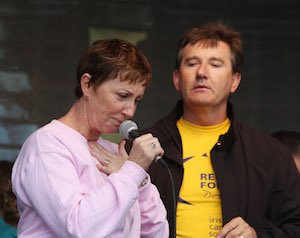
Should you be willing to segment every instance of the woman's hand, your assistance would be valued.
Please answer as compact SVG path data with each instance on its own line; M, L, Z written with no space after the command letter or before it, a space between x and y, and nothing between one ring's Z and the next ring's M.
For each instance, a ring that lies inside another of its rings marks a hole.
M123 165L127 159L137 164L145 170L147 170L153 161L155 157L159 155L162 156L164 153L157 138L153 137L151 133L140 136L133 141L132 147L129 156L125 149L125 145L126 141L124 140L120 143L119 148L119 155L112 154L99 144L93 140L88 142L90 149L91 155L96 158L99 162L97 166L99 170L109 175L110 174L119 170Z
M96 158L99 162L100 163L96 165L100 171L105 173L109 175L110 174L119 170L123 165L127 159L128 157L124 147L125 146L125 141L121 143L119 147L120 153L120 155L117 155L113 154L107 150L102 146L96 142L94 141L89 141L88 144L90 148L90 152L92 156ZM120 149L120 147L123 147L123 149Z
M131 151L130 151L128 160L132 161L136 163L145 170L149 170L148 169L155 158L155 157L159 155L161 156L164 154L164 150L162 149L160 144L157 138L152 135L153 134L147 133L149 134L145 134L138 137L133 141Z

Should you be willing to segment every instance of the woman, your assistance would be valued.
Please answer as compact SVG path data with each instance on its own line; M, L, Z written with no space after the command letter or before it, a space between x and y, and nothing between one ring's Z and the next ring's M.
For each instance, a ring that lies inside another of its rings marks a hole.
M80 60L77 70L77 82L75 93L77 99L67 114L57 120L53 120L48 124L35 132L25 142L15 163L13 171L13 189L16 195L20 214L20 221L18 227L18 237L41 237L45 238L56 237L81 237L86 238L115 237L168 237L168 224L166 220L166 211L161 201L156 187L150 183L148 174L146 172L156 155L164 153L157 139L150 134L144 135L136 139L129 155L125 152L124 141L118 145L105 140L100 137L102 133L115 133L123 121L133 117L138 103L142 99L146 87L149 83L151 78L151 68L146 58L131 44L125 41L114 39L96 41L84 52Z

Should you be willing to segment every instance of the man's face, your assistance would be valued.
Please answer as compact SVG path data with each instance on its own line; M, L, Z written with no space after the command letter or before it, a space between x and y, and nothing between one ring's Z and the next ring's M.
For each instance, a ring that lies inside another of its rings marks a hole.
M200 43L193 45L189 44L183 49L182 56L182 60L178 70L175 70L173 74L173 82L176 90L180 92L184 101L184 105L189 108L190 111L198 108L217 108L222 107L226 108L227 100L230 94L236 90L240 82L240 73L232 73L231 52L227 44L220 41L216 47L205 47Z

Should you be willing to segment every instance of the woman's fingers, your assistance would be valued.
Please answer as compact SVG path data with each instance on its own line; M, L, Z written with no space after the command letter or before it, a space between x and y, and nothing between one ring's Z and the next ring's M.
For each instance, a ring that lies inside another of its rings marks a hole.
M164 152L157 138L152 136L154 135L150 134L145 134L135 139L133 142L131 150L129 154L129 160L130 160L136 163L146 170L147 170L155 158L155 157L159 155L162 156Z
M126 160L127 157L125 157L121 155L117 155L113 154L108 151L103 147L101 145L94 141L93 141L88 142L88 143L90 150L91 155L99 161L99 164L97 164L97 168L102 172L107 173L105 174L110 174L119 170L122 166Z
M122 140L120 144L119 145L119 151L120 155L124 158L128 158L128 154L125 148L126 140Z

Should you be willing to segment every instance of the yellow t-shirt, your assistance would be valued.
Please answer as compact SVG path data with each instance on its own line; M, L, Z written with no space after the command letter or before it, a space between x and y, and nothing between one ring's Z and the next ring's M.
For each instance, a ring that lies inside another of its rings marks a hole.
M182 139L183 156L184 176L181 188L179 193L179 197L177 205L177 237L184 238L202 238L216 237L222 227L222 217L220 196L214 171L212 167L210 153L211 150L218 140L220 134L224 134L228 131L230 124L229 118L217 125L211 126L199 126L189 123L182 118L176 123Z

